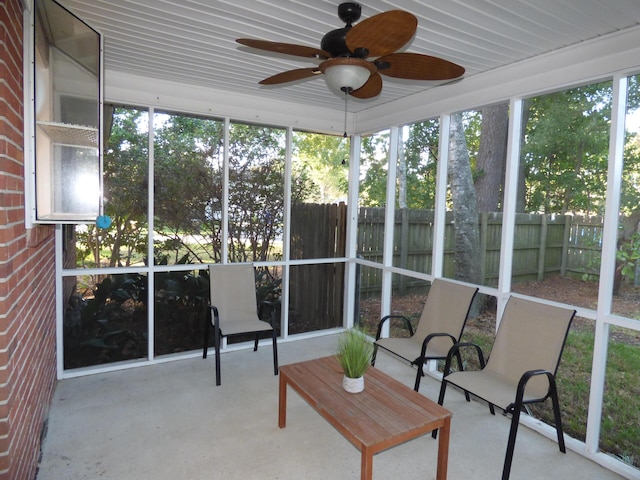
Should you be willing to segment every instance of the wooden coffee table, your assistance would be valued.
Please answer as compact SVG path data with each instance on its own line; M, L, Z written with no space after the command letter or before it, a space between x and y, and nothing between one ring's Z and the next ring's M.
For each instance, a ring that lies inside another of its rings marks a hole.
M343 372L335 357L331 356L282 366L279 372L279 428L286 427L287 384L289 385L361 452L361 480L372 480L373 456L379 452L439 429L437 468L436 480L446 480L451 412L372 366L365 375L365 391L355 394L346 392L342 386Z

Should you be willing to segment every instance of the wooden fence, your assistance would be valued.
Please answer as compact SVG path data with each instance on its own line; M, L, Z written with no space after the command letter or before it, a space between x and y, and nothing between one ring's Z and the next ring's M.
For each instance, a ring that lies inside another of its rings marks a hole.
M516 214L512 265L513 281L542 280L548 275L563 274L597 277L599 272L603 219L598 216ZM291 305L306 325L303 330L339 326L342 318L342 299L344 268L340 262L310 267L304 266L291 268ZM329 258L343 257L345 253L346 221L346 204L299 204L292 207L291 259ZM398 209L395 214L393 238L393 265L417 272L430 273L432 264L434 211ZM484 285L496 286L498 280L503 218L502 213L481 213L478 220L481 263L483 269ZM383 258L385 209L381 208L361 208L358 215L357 250L361 258L381 264ZM454 227L452 213L447 211L445 229L444 277L454 278ZM380 290L383 273L378 269L364 267L359 277L361 292ZM425 282L397 275L393 283L401 288L424 285Z
M598 276L603 225L603 217L595 216L516 214L512 273L514 282L534 279L541 280L551 274L569 274ZM425 273L430 273L432 263L434 212L429 210L396 210L394 232L393 265L410 270ZM495 286L498 280L503 218L501 213L481 213L478 218L481 263L483 270L483 284ZM384 208L363 208L359 210L358 227L358 253L366 260L382 263L384 232ZM445 226L444 277L454 278L454 228L452 212L447 212ZM362 291L378 288L381 284L381 271L367 268L361 279Z
M290 295L289 328L291 334L342 326L343 316L344 266L342 262L311 265L291 266L290 271ZM331 258L344 257L346 240L346 204L294 204L291 213L291 259Z

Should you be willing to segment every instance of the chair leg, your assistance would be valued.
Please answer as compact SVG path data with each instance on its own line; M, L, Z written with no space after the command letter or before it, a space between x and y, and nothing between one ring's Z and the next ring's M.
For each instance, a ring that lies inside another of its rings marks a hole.
M278 362L277 341L277 333L274 327L272 334L272 343L273 353L274 371L274 375L278 375L279 369Z
M207 359L207 354L209 337L210 321L210 312L209 315L205 316L204 328L203 337L203 359Z
M419 391L419 387L421 382L421 378L425 375L424 374L422 369L424 365L424 363L420 364L418 362L417 367L416 379L415 382L414 389L417 393Z
M566 449L564 440L563 431L560 408L555 382L553 379L550 386L550 396L551 396L554 413L559 448L562 453L566 453Z
M502 480L508 480L510 475L510 471L512 463L516 437L519 424L519 420L521 409L521 405L516 405L512 411L512 417L507 448L504 463L502 476Z
M259 332L256 332L254 342L254 348L253 350L254 352L257 351L258 347L259 337Z
M448 383L444 377L443 378L441 384L441 386L439 395L438 400L438 404L442 406L444 401L445 394L447 383ZM432 431L432 438L436 440L438 431L437 429Z
M459 371L463 371L463 364L461 356L459 349L457 352L456 350L456 358L458 363ZM467 402L470 402L470 397L469 392L465 390L464 395L465 393L465 398Z
M221 379L220 356L220 330L215 328L214 329L214 341L215 355L216 363L215 367L216 371L216 386L219 386L221 383Z
M378 348L378 346L375 342L373 345L373 350L371 364L373 366L375 366L375 364Z

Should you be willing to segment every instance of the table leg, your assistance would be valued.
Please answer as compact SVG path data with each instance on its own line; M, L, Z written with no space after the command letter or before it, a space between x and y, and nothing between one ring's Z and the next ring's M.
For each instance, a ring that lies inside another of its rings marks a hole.
M372 480L373 472L373 454L367 447L363 447L361 454L361 480Z
M287 384L287 380L286 375L281 373L279 376L279 397L278 420L278 424L279 428L286 428L286 422Z
M436 480L446 480L447 475L450 429L450 425L451 417L445 417L443 426L439 430L439 443L438 447L437 470Z

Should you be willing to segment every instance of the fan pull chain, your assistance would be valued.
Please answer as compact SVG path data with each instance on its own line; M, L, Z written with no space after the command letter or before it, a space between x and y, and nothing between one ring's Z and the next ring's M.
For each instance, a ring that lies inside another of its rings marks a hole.
M344 123L344 127L343 142L345 142L346 141L348 137L347 132L347 113L348 97L350 89L344 87L343 90L345 94L345 110ZM346 165L346 159L343 158L342 162L342 165Z
M343 138L347 139L347 110L348 92L349 94L348 89L344 88L345 96L345 105L344 124L344 131Z

